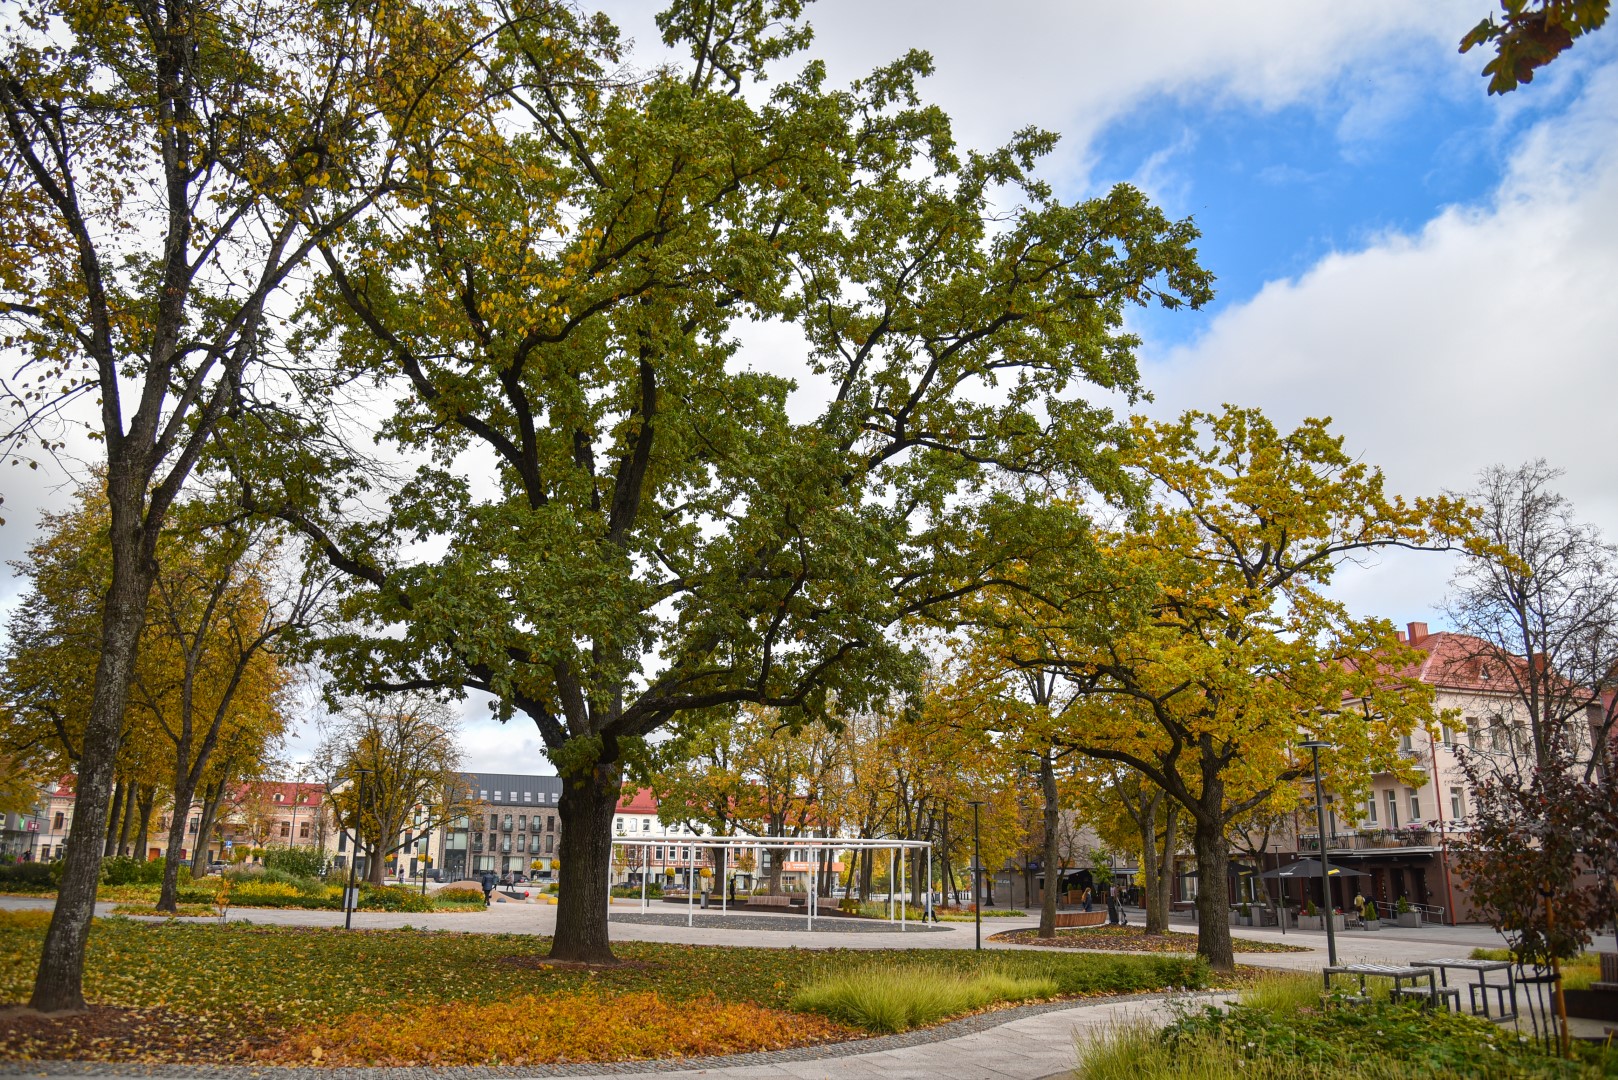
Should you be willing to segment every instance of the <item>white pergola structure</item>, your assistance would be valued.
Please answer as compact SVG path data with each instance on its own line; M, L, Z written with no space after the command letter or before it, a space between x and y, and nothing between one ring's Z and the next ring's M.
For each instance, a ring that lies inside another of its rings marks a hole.
M834 855L840 852L886 851L889 855L888 921L897 923L901 932L907 928L907 912L903 898L908 875L915 873L918 857L924 860L925 885L924 922L933 914L931 860L931 842L918 840L818 837L754 837L750 836L708 837L683 835L678 837L614 838L612 847L625 849L627 869L641 869L641 910L651 909L647 889L650 872L650 847L690 847L691 855L685 866L688 872L688 926L694 925L695 903L702 851L725 850L725 874L735 876L733 852L753 852L755 869L763 866L763 852L789 848L803 849L816 855L829 848ZM812 856L805 907L808 928L812 931L818 908L821 859ZM725 881L719 881L721 915L727 911L728 891ZM664 865L676 865L666 859Z

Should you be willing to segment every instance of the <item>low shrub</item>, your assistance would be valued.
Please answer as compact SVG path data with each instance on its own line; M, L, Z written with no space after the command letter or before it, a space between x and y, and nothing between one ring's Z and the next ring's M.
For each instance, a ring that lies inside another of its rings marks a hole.
M60 882L62 871L62 862L45 863L38 862L16 863L0 867L0 891L45 892L56 890Z
M481 890L472 891L460 890L440 890L437 894L429 894L428 900L437 908L446 909L483 908L484 902Z
M263 861L266 870L283 872L298 878L313 879L319 878L326 870L326 857L324 852L313 848L274 847L266 850Z
M148 860L127 856L114 856L103 859L100 871L100 880L102 884L114 886L137 884L161 884L165 865L163 860Z
M794 997L791 1005L801 1011L817 1013L839 1022L877 1032L901 1032L998 1002L1019 1001L1056 996L1059 984L1052 978L993 969L970 973L950 972L928 967L862 967L829 974L803 987Z
M1317 975L1267 978L1244 993L1236 1006L1188 1012L1160 1031L1141 1024L1113 1028L1081 1047L1079 1074L1090 1080L1360 1080L1414 1080L1433 1076L1491 1078L1609 1076L1618 1056L1598 1050L1583 1050L1587 1060L1576 1064L1549 1058L1508 1031L1478 1017L1425 1010L1417 1003L1377 1003L1353 1007L1324 1005Z
M424 913L433 911L435 907L432 898L424 896L417 890L399 886L362 886L359 904L360 910L376 910L411 913Z
M642 897L641 885L620 885L611 887L611 896L625 898L638 898ZM654 882L647 882L645 895L649 898L662 898L664 891L661 885Z

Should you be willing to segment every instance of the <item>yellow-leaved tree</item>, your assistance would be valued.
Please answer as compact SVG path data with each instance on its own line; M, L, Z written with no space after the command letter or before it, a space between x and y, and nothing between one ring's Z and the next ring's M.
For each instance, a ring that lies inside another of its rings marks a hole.
M1446 549L1466 542L1470 520L1463 504L1448 498L1406 500L1386 493L1382 473L1350 457L1326 421L1311 419L1284 433L1256 410L1228 407L1219 414L1191 412L1174 422L1135 421L1125 459L1150 485L1146 505L1132 519L1096 533L1094 547L1067 565L1055 557L1025 566L1007 592L1013 599L992 612L1007 660L1018 667L1059 673L1076 704L1066 710L1062 738L1081 755L1134 768L1185 809L1198 868L1199 951L1218 970L1233 967L1228 920L1228 825L1300 778L1309 758L1297 748L1304 739L1324 740L1323 764L1338 795L1352 801L1373 772L1398 769L1397 737L1432 720L1432 691L1403 672L1413 658L1386 619L1357 617L1326 591L1341 565L1382 549Z

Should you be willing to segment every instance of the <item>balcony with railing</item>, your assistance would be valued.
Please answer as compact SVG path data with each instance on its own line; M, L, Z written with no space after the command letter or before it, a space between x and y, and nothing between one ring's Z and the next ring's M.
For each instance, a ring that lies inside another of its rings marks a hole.
M1445 836L1464 830L1462 823L1448 822L1441 828L1434 823L1417 822L1401 828L1371 828L1331 835L1328 839L1328 852L1349 852L1383 850L1435 849L1440 846ZM1305 852L1321 850L1319 834L1306 834L1299 837L1299 850Z
M504 854L510 854L512 849L511 837L507 836L501 837L501 844L500 851Z
M513 820L512 816L508 814L502 818L500 831L504 833L510 833L513 829Z

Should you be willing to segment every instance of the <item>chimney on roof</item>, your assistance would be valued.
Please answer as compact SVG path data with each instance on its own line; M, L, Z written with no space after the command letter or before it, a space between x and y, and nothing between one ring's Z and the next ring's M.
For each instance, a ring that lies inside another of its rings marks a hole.
M1412 644L1416 644L1429 635L1428 626L1425 622L1409 622L1407 626L1409 641Z
M1396 630L1396 640L1400 643L1407 643L1407 635L1405 631L1400 630Z

